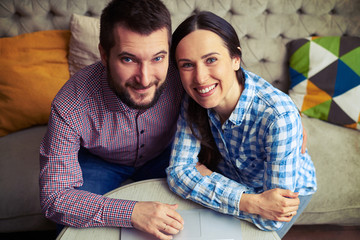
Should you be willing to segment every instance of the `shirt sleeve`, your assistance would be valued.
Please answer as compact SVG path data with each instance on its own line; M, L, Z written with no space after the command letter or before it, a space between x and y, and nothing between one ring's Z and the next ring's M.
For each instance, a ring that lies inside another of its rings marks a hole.
M202 205L217 211L227 214L252 222L260 229L267 231L277 230L281 228L284 223L263 218L259 215L238 210L242 193L257 194L253 189L230 179L221 174L215 172L208 176L202 176L195 167L198 160L197 156L200 150L200 141L194 137L185 119L186 104L185 100L178 122L169 168L167 169L168 181L171 190L184 198L192 200ZM267 157L265 162L264 185L264 191L269 189L278 188L295 190L296 160L297 156L300 151L302 137L300 120L294 115L289 116L283 115L271 124L268 128L268 133L265 140L265 145Z
M246 191L246 187L218 173L214 172L209 176L202 176L195 167L198 160L197 156L200 150L200 141L195 138L186 122L184 106L182 109L178 120L177 131L176 133L169 166L167 170L168 178L170 189L185 199L190 199L195 202L219 212L236 216L239 215L239 204L242 193ZM185 105L187 104L185 100Z
M136 202L132 201L110 198L88 192L74 189L83 185L82 173L77 156L80 144L80 137L66 122L58 113L53 106L48 125L48 130L40 146L40 201L42 210L46 217L56 222L67 226L78 227L131 227L131 215Z
M267 158L264 164L264 180L263 191L276 188L287 189L293 191L296 189L296 178L297 170L301 157L302 129L301 121L297 112L288 112L278 116L271 124L270 122L265 139L265 150ZM279 230L284 224L284 222L275 221L262 218L260 215L250 214L242 211L241 216L242 218L251 220L257 227L263 230Z

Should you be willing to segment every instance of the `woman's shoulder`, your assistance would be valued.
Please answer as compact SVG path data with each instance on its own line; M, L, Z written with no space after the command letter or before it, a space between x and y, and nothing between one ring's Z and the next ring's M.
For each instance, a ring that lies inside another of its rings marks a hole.
M279 114L291 112L298 112L297 108L290 97L285 93L275 87L267 81L254 73L245 70L246 82L245 84L248 84L249 88L252 88L254 93L254 101L259 101L263 103L267 108L272 109Z

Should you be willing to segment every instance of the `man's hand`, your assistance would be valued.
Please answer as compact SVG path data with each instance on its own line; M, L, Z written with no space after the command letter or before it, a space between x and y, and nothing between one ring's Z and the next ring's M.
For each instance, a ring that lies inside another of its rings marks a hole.
M158 202L136 202L131 218L131 222L135 228L148 233L154 236L159 239L163 240L167 240L172 239L172 235L177 234L183 227L184 222L180 214L175 211L178 207L177 204L171 205Z
M295 193L289 190L286 190L277 188L275 189L268 190L260 194L243 194L240 201L240 210L250 213L254 214L258 214L264 218L276 221L288 222L291 221L292 217L296 215L300 201L298 197L298 193Z

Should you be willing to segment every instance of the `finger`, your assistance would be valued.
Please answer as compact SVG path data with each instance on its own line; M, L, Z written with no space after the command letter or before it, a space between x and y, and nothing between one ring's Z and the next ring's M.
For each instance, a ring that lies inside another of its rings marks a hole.
M176 210L178 208L178 204L165 204L165 205L174 210Z
M161 231L166 234L173 235L174 235L178 233L179 233L180 230L175 228L170 225L165 224L165 226Z
M162 230L158 230L155 234L153 234L157 239L164 240L169 240L173 239L172 235L168 235L162 232Z
M283 217L285 218L289 221L293 220L292 219L297 213L298 212L294 211L289 213L285 216Z
M290 212L282 216L280 216L275 220L277 221L286 222L290 222L292 219L297 213L296 211L292 211L294 212Z
M279 189L280 193L283 197L292 198L297 198L299 194L298 192L292 192L291 190L283 189Z
M292 217L296 215L297 213L297 209L293 210L290 210L280 215L279 217Z
M291 206L293 207L288 207L284 213L285 216L286 214L289 215L289 213L293 213L297 211L299 206Z
M176 225L179 226L178 229L181 229L184 223L184 221L180 214L176 211L175 211L177 208L178 207L177 204L173 204L175 205L169 205L172 210L167 212L167 216L171 219L166 223L176 228Z
M181 230L183 229L183 224L178 221L171 218L169 218L165 223L168 227L169 228L176 230L176 234L177 233ZM173 232L172 230L171 232Z
M298 198L286 198L284 202L284 205L282 205L286 208L289 208L294 207L298 208L298 207L300 203L300 199Z

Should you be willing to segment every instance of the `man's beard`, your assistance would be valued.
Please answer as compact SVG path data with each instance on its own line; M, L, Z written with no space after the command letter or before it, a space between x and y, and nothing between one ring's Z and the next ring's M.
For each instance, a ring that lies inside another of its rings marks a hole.
M153 98L152 101L146 104L138 104L132 100L130 95L126 88L121 86L116 86L112 77L111 74L109 67L107 67L107 80L109 84L110 87L120 100L129 107L133 109L144 110L148 109L155 105L159 99L164 90L166 86L166 81L159 86L158 86L156 90ZM141 88L142 86L138 84L134 83L130 83L125 85L137 88Z

